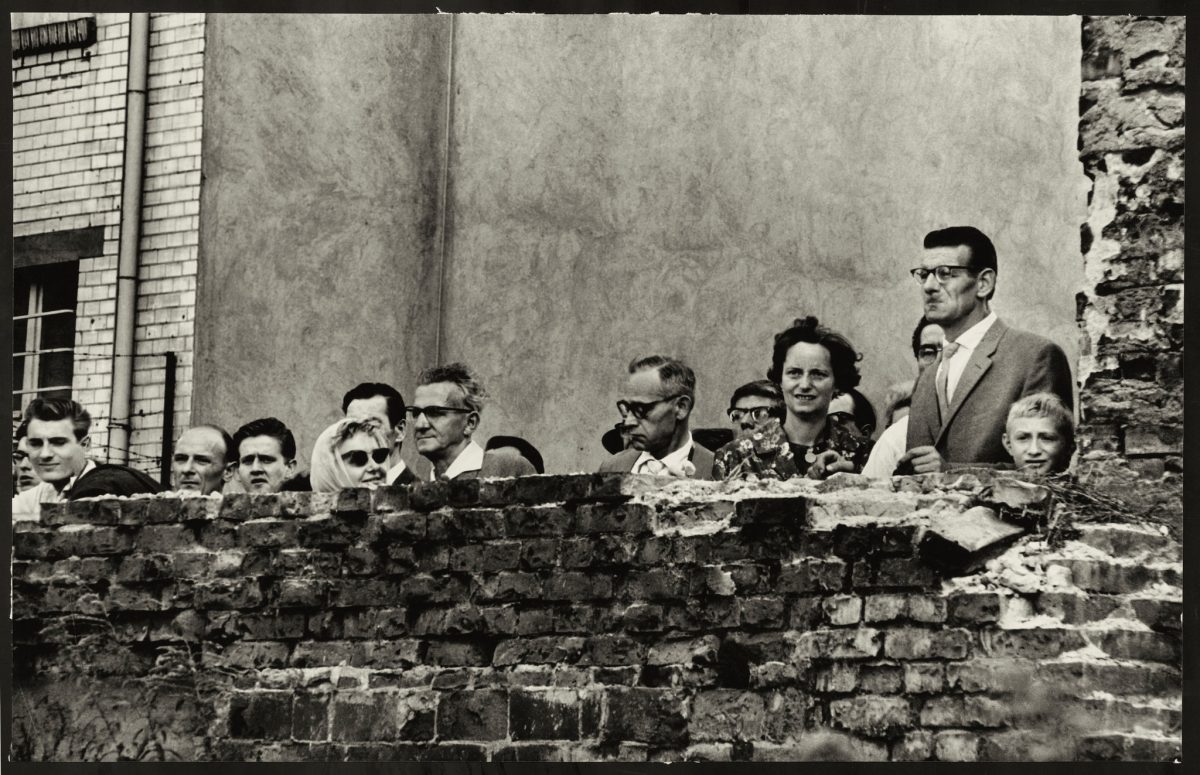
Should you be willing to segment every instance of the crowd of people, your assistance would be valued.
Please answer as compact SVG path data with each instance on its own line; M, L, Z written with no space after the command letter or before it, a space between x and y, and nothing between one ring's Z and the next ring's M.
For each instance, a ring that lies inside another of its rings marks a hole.
M1008 466L1050 475L1067 469L1074 450L1073 384L1064 350L1044 337L1005 324L990 308L999 268L991 239L974 227L951 227L926 234L921 264L910 271L919 286L924 311L911 337L917 379L891 387L881 419L858 389L860 355L848 339L809 315L775 335L767 377L740 385L729 400L727 439L709 429L690 430L697 386L694 370L677 358L655 355L633 359L616 405L620 420L602 439L609 456L598 470L702 479L824 477L843 471L878 477L941 471L956 466ZM541 455L526 439L497 435L481 446L475 438L488 395L469 367L453 362L420 372L411 406L390 384L364 382L344 394L341 418L320 433L302 472L292 431L274 416L246 422L231 435L216 425L192 425L176 441L171 462L171 490L204 494L235 491L266 493L293 490L332 492L353 487L412 484L417 478L399 456L410 425L417 452L431 464L430 480L525 476L545 472ZM164 489L145 474L124 466L94 463L87 456L91 420L82 406L72 400L37 398L28 407L13 444L13 519L37 519L40 504L104 494L127 495Z

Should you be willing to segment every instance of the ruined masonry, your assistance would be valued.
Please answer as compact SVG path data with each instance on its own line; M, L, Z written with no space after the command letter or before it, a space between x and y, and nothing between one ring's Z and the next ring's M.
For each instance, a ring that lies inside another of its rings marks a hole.
M546 476L314 494L79 501L47 508L40 523L20 523L14 542L14 758L22 759L415 760L1172 760L1181 752L1181 545L1165 525L1099 522L1076 513L1073 527L1045 519L1055 495L1002 475L981 472L878 480L842 474L826 482L708 483L613 475ZM932 525L981 509L1022 531L962 576L942 562Z

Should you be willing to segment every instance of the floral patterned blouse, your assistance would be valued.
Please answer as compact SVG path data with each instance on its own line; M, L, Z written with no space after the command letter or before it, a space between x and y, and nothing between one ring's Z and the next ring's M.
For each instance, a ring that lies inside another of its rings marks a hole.
M786 479L806 474L810 465L821 452L833 450L852 463L856 473L862 471L874 442L859 431L850 415L838 412L827 416L825 427L810 448L789 442L780 422L772 417L751 434L734 440L716 451L712 478L719 480L742 478L753 475L759 478Z

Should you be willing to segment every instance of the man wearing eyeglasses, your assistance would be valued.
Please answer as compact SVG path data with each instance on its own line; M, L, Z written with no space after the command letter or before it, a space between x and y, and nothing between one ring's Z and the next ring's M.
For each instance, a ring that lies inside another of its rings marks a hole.
M617 406L624 427L629 429L630 447L604 461L599 469L601 473L637 473L706 479L711 479L714 454L693 440L689 428L689 418L694 404L695 376L691 368L679 360L659 355L634 360L629 366L629 375Z
M863 476L884 477L893 475L897 465L906 452L906 442L909 419L907 414L889 425L878 438L862 471ZM918 378L926 371L927 367L936 362L942 350L944 331L940 325L931 322L922 316L912 334L912 350L917 362Z
M730 400L730 406L727 410L727 414L733 426L735 436L740 436L752 432L773 416L783 422L786 412L780 387L773 382L763 379L744 384L735 390Z
M906 443L907 449L896 469L921 473L943 470L949 464L985 464L1012 463L1002 441L1008 407L1025 395L1045 391L1058 395L1068 407L1073 407L1073 382L1065 353L1060 347L1044 337L1007 326L989 307L996 288L997 260L992 240L974 227L964 226L936 230L926 235L921 265L910 271L922 290L925 318L943 327L946 337L940 357L918 379L912 399Z
M432 463L431 480L516 477L537 474L530 462L509 447L486 451L471 438L478 428L487 394L473 372L463 363L451 363L443 366L423 370L419 376L413 404L406 409L412 423L417 451Z

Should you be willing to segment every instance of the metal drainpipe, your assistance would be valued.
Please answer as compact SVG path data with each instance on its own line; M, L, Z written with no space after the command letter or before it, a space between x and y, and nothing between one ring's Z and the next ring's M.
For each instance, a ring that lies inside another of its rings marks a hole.
M130 13L130 19L122 187L112 381L109 420L109 461L127 464L129 454L130 424L137 284L142 207L146 102L149 44L149 13Z

